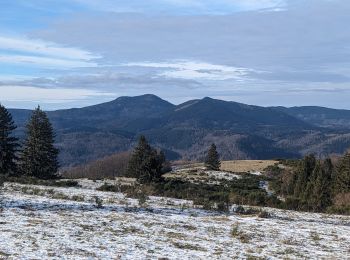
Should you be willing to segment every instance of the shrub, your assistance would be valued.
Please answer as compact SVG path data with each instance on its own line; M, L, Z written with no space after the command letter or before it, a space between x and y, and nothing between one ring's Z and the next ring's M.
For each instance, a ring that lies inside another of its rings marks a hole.
M217 210L220 212L229 212L229 204L226 202L219 202L217 205Z
M59 180L61 181L56 181L52 183L52 186L63 187L78 187L79 185L78 181L74 180Z
M75 201L80 201L81 202L85 200L84 196L80 195L73 195L71 199Z
M102 186L97 188L98 191L114 192L118 192L120 191L120 187L116 185L112 185L110 184L104 183Z
M236 224L232 226L231 231L231 236L233 237L237 237L239 234L239 226L237 222Z
M241 230L240 229L238 223L236 223L236 224L232 226L231 231L231 236L238 239L243 243L248 243L251 238L248 234L245 233Z
M257 213L258 211L254 209L250 208L245 209L243 206L240 205L235 208L233 210L234 213L242 215L252 215Z
M103 208L103 200L97 196L94 197L95 203L95 207L98 208Z
M68 200L70 199L69 196L66 195L60 192L56 192L58 193L53 194L52 198L55 199L64 200Z
M234 212L238 214L245 214L245 210L243 206L240 205L238 206L235 208L234 207Z
M350 215L350 193L340 193L335 196L333 200L333 205L327 209L327 212L330 213L342 214L346 214Z
M272 215L268 212L264 210L262 210L258 213L258 217L261 218L270 218L271 216Z
M77 181L73 180L47 180L39 179L34 177L26 176L23 176L19 177L10 177L6 178L6 181L20 183L20 184L37 185L47 186L66 187L75 187L79 186L79 183Z
M145 205L146 201L147 203L148 198L142 191L141 194L140 192L138 196L137 200L138 198L138 203L140 207L146 206Z
M94 180L108 178L113 179L116 177L125 176L128 162L130 157L130 152L122 152L91 162L87 164L71 168L64 172L63 172L62 176L65 178L75 179L80 178L86 178Z

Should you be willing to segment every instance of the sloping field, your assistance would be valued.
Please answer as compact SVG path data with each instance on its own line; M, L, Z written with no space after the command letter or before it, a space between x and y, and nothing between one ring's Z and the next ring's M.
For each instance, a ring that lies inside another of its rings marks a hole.
M161 258L176 259L307 259L350 259L350 216L334 216L278 210L265 208L273 215L269 218L260 218L254 215L244 216L233 214L225 215L194 208L190 201L151 197L141 209L137 200L126 198L123 194L97 191L92 188L58 188L13 184L6 184L0 214L0 259L157 259Z
M221 164L221 170L225 171L238 172L260 172L262 171L269 166L273 166L274 164L278 163L278 161L270 160L235 160L231 161L222 161Z
M269 166L273 166L275 164L280 162L273 160L231 160L229 161L221 161L221 170L223 171L227 171L240 173L245 172L260 172L262 171ZM175 165L174 170L180 169L204 169L204 163L191 163L187 162L187 163Z

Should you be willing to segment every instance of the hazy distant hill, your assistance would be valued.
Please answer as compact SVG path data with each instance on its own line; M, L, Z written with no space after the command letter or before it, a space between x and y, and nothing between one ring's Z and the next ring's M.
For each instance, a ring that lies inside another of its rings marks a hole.
M183 157L189 159L201 159L209 145L213 142L217 144L219 151L224 159L266 159L280 157L298 157L307 152L326 153L342 152L350 146L350 136L344 128L350 127L350 111L329 109L313 107L289 108L268 108L206 98L199 100L192 100L176 106L153 95L143 95L135 97L120 97L113 101L83 108L53 111L48 112L57 134L57 145L61 151L60 159L63 166L74 165L78 164L118 152L130 149L140 134L145 134L153 144L166 150L169 157L173 159ZM28 110L13 109L11 112L19 128L17 132L19 136L23 136L23 127L30 114Z
M303 107L290 107L292 108L276 107L281 111L305 121L313 124L324 127L344 129L350 129L350 111L348 110L332 109L323 107L309 106Z

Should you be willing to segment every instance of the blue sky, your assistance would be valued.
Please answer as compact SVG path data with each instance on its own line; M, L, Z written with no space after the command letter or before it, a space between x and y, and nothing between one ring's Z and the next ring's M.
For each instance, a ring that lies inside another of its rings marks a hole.
M39 104L46 109L55 109L86 106L111 100L123 95L155 94L174 103L207 96L221 99L266 106L282 105L287 106L314 105L350 109L350 32L345 28L350 22L350 2L345 0L169 0L131 0L127 1L109 0L2 0L0 6L0 102L10 107L32 108Z

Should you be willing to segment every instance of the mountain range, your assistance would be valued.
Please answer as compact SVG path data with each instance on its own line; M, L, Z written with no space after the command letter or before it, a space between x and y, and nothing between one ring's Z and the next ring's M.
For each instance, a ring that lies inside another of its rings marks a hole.
M153 145L164 150L169 159L202 160L210 144L215 142L222 159L260 159L283 158L297 158L308 153L314 153L323 156L335 153L342 153L347 150L350 145L350 111L333 109L321 107L262 107L208 98L193 100L177 105L172 104L154 95L148 94L134 97L120 97L110 102L87 107L52 111L47 112L56 133L56 144L60 151L60 161L62 166L66 167L85 163L117 152L131 149L140 134L145 135ZM25 129L25 125L31 114L31 110L15 109L10 109L17 126L16 134L23 140Z

